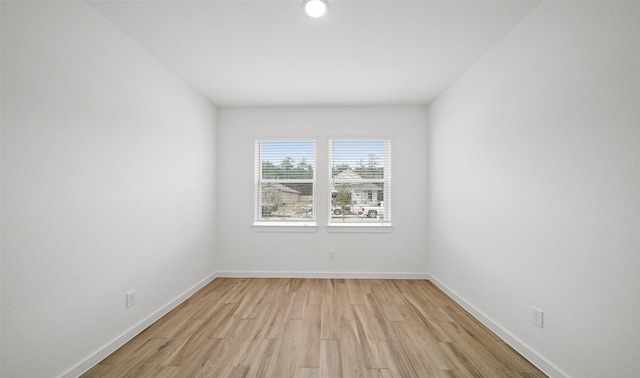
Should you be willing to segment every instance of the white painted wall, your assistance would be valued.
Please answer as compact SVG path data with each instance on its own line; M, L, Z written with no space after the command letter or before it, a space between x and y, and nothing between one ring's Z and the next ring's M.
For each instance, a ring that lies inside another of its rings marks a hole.
M423 276L426 272L426 194L427 190L426 107L382 107L376 108L340 107L312 108L225 108L219 110L218 207L219 211L218 240L216 260L221 274L327 276ZM393 215L394 230L390 233L379 234L361 233L328 233L324 227L328 220L328 137L362 137L367 135L392 137ZM259 233L252 230L254 198L254 139L269 137L309 137L317 139L317 222L321 227L317 233ZM330 249L336 251L336 261L330 261L328 257Z
M429 107L429 272L452 293L547 363L554 374L576 377L636 377L640 371L640 134L640 2L544 2ZM536 328L530 321L530 306L535 305L544 311L544 329Z
M85 2L2 2L2 326L2 377L49 377L63 374L208 277L214 270L213 256L215 224L216 109L193 92L162 65L134 43ZM125 292L137 289L137 305L125 309Z

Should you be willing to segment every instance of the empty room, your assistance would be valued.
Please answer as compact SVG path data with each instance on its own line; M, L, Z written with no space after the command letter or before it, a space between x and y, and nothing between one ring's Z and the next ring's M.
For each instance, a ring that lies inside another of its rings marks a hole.
M0 377L44 377L630 377L640 377L640 1L403 1L332 0L0 1L1 32L1 278Z

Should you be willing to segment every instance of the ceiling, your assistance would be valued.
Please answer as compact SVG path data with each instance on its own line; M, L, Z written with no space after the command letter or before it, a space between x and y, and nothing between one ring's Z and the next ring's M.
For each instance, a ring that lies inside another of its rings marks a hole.
M302 0L218 1L110 1L89 1L98 11L217 106L225 107L240 106L409 105L428 104L516 25L537 5L539 1L418 1L401 1L329 0L329 13L323 18L313 19L303 14Z

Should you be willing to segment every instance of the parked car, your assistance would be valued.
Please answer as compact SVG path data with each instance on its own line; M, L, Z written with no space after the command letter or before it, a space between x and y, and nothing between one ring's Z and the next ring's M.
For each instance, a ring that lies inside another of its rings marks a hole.
M335 206L337 207L332 207L332 214L337 215L356 215L356 213L353 213L352 210L352 206L341 206L343 207Z
M359 211L358 209L359 214L361 214L365 215L369 218L375 218L378 216L384 216L384 203L380 202L376 204L364 205L359 205Z

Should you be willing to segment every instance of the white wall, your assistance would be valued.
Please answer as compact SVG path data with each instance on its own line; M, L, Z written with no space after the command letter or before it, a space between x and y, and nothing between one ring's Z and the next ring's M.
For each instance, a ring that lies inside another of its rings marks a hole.
M640 2L544 2L429 107L429 167L430 171L429 270L434 278L501 332L521 344L553 374L577 377L636 377L640 369L640 135ZM530 321L530 306L544 310L544 329L536 328Z
M213 256L215 221L216 109L194 93L163 66L84 2L30 2L14 3L2 1L2 349L2 377L47 377L61 375L83 361L208 277L214 271ZM125 309L125 292L137 289L137 305Z
M426 272L426 161L426 107L382 107L378 108L318 107L314 108L232 108L219 110L219 153L218 178L219 240L216 259L220 273L233 275L318 276L361 276L410 277L423 276ZM361 233L328 233L325 228L328 219L328 137L361 137L367 135L392 137L393 213L394 230L390 233L379 234ZM254 198L254 139L269 137L309 137L317 139L317 219L320 229L315 233L259 233L252 230ZM329 261L328 255L330 250L336 251L336 261Z

